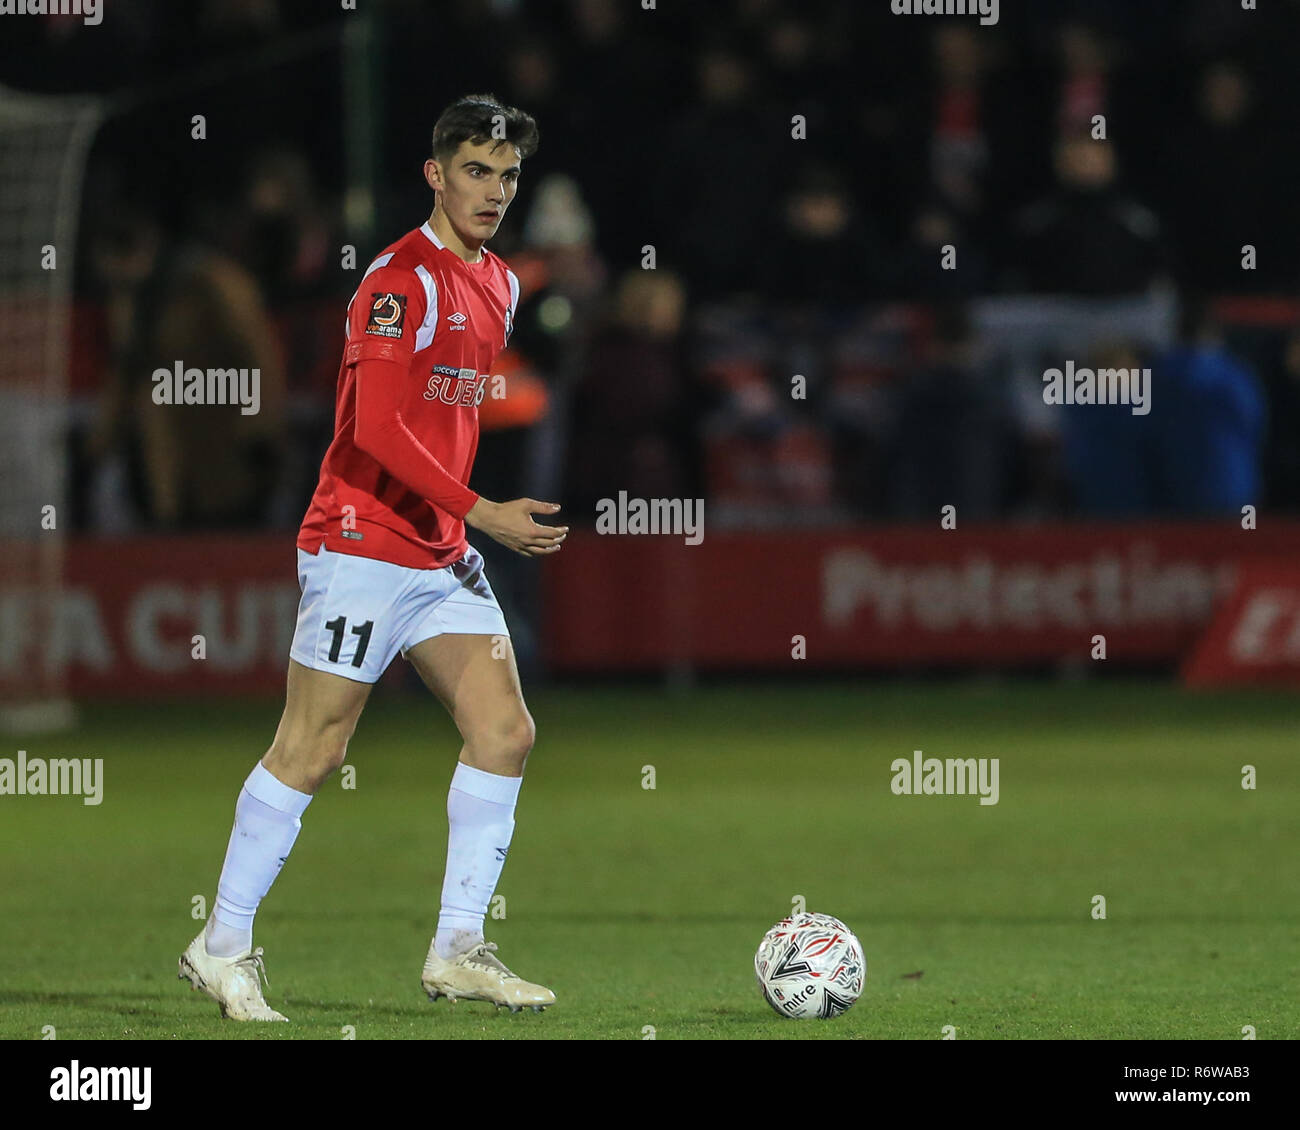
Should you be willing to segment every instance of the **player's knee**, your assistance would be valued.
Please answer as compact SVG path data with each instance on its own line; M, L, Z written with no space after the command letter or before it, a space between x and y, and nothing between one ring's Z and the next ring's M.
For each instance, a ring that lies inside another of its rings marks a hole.
M491 771L506 772L521 770L535 740L535 723L526 709L468 743L471 747L479 766Z
M521 763L525 760L532 749L535 741L536 733L535 723L529 712L524 709L511 735L511 748L514 755L518 757Z
M535 738L535 724L527 710L523 710L504 727L497 736L495 751L499 757L522 766L533 746Z
M336 739L324 742L320 748L317 764L323 780L342 766L346 758L347 744L347 739Z
M303 731L278 734L265 760L268 768L273 772L281 766L299 780L300 784L292 787L308 786L303 790L312 792L345 762L350 729L342 727L330 727L320 731L310 732Z

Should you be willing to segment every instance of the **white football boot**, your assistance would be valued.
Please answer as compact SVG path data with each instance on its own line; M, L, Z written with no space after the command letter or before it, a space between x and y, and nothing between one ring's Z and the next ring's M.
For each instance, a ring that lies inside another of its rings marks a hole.
M206 949L205 933L201 931L180 958L178 978L190 981L193 989L202 991L218 1003L224 1017L241 1021L288 1021L286 1017L268 1006L262 994L261 979L266 979L262 948L258 947L235 957L225 958L210 955Z
M469 950L449 960L444 960L438 954L435 946L431 943L420 983L432 1001L443 995L453 1002L458 999L489 1001L499 1007L505 1005L514 1013L528 1006L539 1012L556 1001L554 993L545 987L524 981L508 969L495 955L496 943L480 942Z

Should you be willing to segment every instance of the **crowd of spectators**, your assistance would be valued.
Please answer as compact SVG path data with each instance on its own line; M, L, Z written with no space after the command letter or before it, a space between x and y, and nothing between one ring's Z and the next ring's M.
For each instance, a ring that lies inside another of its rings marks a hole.
M15 23L0 82L31 91L104 93L114 100L87 172L78 291L81 357L99 407L74 444L81 525L191 527L237 522L292 525L305 505L330 428L342 309L371 253L426 217L430 201L419 172L436 112L456 94L489 90L538 119L542 146L526 166L519 199L493 245L519 272L526 290L510 361L541 407L534 420L504 420L482 466L494 492L565 497L572 521L592 520L600 496L706 496L725 521L931 520L949 502L976 516L1226 514L1246 502L1300 509L1300 337L1282 315L1239 334L1216 298L1300 295L1300 221L1290 200L1300 85L1290 46L1300 40L1300 4L1287 0L1250 12L1200 0L1001 3L1000 19L895 17L888 3L754 0L645 7L631 0L390 0L367 6L365 49L356 48L357 12L292 0L204 0L188 6L117 0L99 28L68 19ZM1155 410L1149 415L1073 408L1049 426L1018 408L1011 363L980 328L980 303L1023 296L1082 303L1139 301L1178 293L1184 316L1164 340L1097 340L1074 358L1152 367ZM257 427L230 418L205 437L166 433L133 406L148 352L259 363L276 393ZM184 464L236 463L240 491L214 498ZM206 138L184 145L195 113L206 115Z

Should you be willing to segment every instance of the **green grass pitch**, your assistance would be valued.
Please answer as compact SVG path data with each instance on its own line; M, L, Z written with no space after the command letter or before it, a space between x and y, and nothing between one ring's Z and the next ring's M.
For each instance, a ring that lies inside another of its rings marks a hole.
M446 1039L689 1038L941 1038L950 1024L957 1039L1130 1038L1240 1039L1249 1024L1262 1040L1300 1037L1300 784L1299 703L1289 694L1257 692L1196 696L1156 683L834 684L711 686L681 697L650 688L537 689L529 701L539 726L501 887L506 916L487 928L514 970L554 988L559 1003L542 1015L424 998L418 976L436 917L445 842L445 794L459 742L436 701L377 692L350 747L355 789L335 774L308 810L295 851L258 915L257 942L266 948L270 1003L290 1016L291 1025L236 1025L176 977L177 957L196 931L192 899L212 900L240 783L273 734L278 702L88 707L79 732L13 742L3 756L104 758L104 803L85 807L77 797L0 797L0 1038L39 1039L50 1024L60 1039L344 1039ZM761 1000L751 966L758 940L798 897L853 927L869 958L865 994L851 1011L831 1021L784 1021ZM928 756L1000 758L1000 803L982 807L973 796L894 796L889 762L919 748ZM1257 788L1242 789L1242 766L1255 766ZM1106 897L1106 919L1092 918L1093 896Z

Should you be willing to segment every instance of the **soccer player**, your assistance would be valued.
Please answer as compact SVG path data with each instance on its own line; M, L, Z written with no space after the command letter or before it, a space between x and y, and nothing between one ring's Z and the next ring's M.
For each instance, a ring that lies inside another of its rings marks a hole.
M533 514L554 515L560 505L523 498L497 504L467 487L478 439L477 412L494 359L510 337L519 293L518 278L483 244L495 233L517 190L521 162L537 149L537 126L530 116L485 94L458 98L438 117L423 174L435 197L429 221L392 244L371 263L348 308L345 345L337 386L335 433L296 543L301 600L290 656L285 709L272 745L242 786L212 915L180 959L180 976L216 1000L225 1016L241 1020L284 1021L262 996L263 950L252 946L253 917L297 839L301 816L328 775L340 766L370 690L399 650L449 711L464 740L447 801L449 838L440 914L420 980L430 998L487 1000L516 1010L553 1004L553 992L513 975L483 936L484 917L507 855L524 765L534 737L503 615L485 575L482 556L466 542L467 525L527 557L557 553L569 528L536 523Z

